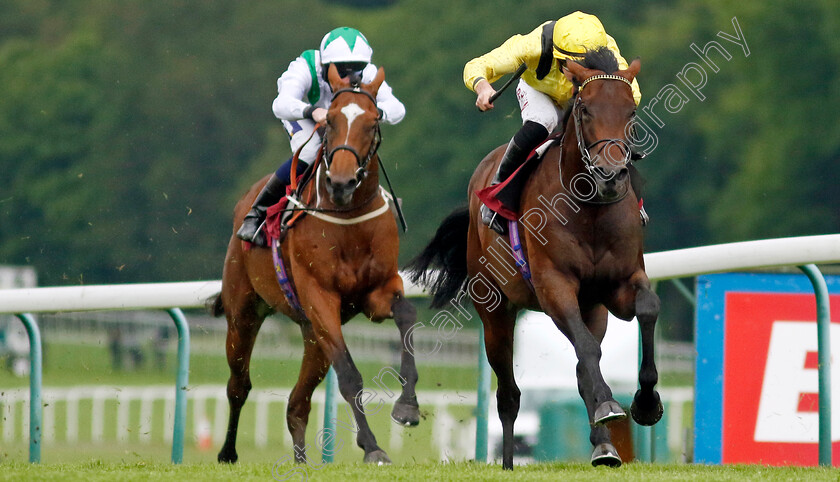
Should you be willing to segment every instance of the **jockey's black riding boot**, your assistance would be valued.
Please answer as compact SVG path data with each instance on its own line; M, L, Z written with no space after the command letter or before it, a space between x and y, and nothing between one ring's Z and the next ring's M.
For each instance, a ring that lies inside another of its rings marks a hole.
M492 181L490 185L495 185L507 179L519 166L523 161L523 157L528 154L517 145L515 138L510 140L503 157ZM488 226L499 234L505 234L507 228L507 224L503 218L482 203L480 210L483 223Z
M495 185L505 180L519 168L526 159L530 152L548 137L548 131L543 125L527 120L509 143L491 184ZM483 204L480 209L483 223L501 235L507 232L507 224L505 220Z
M266 212L269 207L277 203L286 193L286 183L283 178L279 178L276 174L272 175L256 198L250 210L246 215L240 228L235 235L240 239L251 242L259 246L267 246L267 241L265 236L263 227L266 217Z

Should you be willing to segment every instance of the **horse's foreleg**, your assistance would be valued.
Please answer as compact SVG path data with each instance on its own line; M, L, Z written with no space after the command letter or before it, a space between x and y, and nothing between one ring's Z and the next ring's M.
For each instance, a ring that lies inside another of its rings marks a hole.
M654 388L659 379L655 363L654 338L655 326L660 307L660 301L656 293L651 290L649 281L644 271L638 270L628 281L620 286L612 295L608 302L607 306L611 312L621 319L629 320L635 316L639 323L642 347L642 357L639 372L639 384L640 388L636 393L630 410L634 420L641 425L653 425L660 419L663 413L663 408L659 395Z
M640 286L637 290L635 300L635 308L636 316L639 322L642 346L642 357L639 375L639 381L640 389L636 392L631 409L631 414L637 423L648 426L653 425L659 421L663 413L663 407L658 393L654 388L658 380L658 373L655 364L654 335L656 321L659 313L660 305L659 297L648 286Z
M413 329L417 316L416 308L400 293L394 297L392 308L394 319L400 333L401 347L401 355L400 376L404 382L401 395L394 405L391 416L394 421L405 426L418 426L420 419L419 405L415 391L417 382L419 378L415 362L415 357L413 351Z
M591 417L590 422L594 425L603 424L626 417L625 413L614 399L610 388L604 379L600 367L601 352L600 341L603 337L606 329L606 321L602 320L599 325L584 322L578 303L576 288L563 278L543 276L544 285L551 289L542 292L541 303L545 311L573 345L578 362L577 373L580 388L584 393L583 398Z
M340 302L338 294L315 288L316 282L299 281L299 286L309 286L313 288L301 291L300 295L302 304L312 324L315 336L321 349L334 368L338 379L340 392L352 409L356 425L351 429L357 432L357 445L365 451L364 462L390 465L390 460L386 453L379 447L366 419L365 412L365 404L371 401L369 396L363 390L362 376L355 365L345 344L341 330L341 323L339 314Z
M611 442L610 429L603 423L592 423L590 427L590 441L594 449L591 456L591 462L593 466L607 465L613 467L619 467L622 462L618 452ZM584 365L579 361L576 368L579 393L585 404L590 421L594 420L600 416L595 414L596 408L593 397L594 391L590 377L586 376ZM601 343L606 333L608 313L604 305L599 305L583 315L586 325L597 341Z
M229 422L224 444L217 457L219 462L234 463L239 459L235 448L240 412L252 387L249 373L249 364L255 340L262 321L253 314L249 316L235 315L229 315L228 327L226 339L226 351L230 374L227 386L227 396L230 408Z
M366 309L370 318L374 319L387 313L386 317L393 317L400 333L401 349L400 382L402 386L402 393L394 405L391 416L394 421L405 426L415 426L419 424L420 414L415 389L418 379L413 348L412 328L416 321L417 315L416 308L403 296L403 284L400 276L395 276L384 288L374 291L369 295Z
M311 396L315 389L325 376L328 371L330 364L317 342L311 324L305 322L301 324L304 347L304 353L298 380L291 393L287 409L287 426L293 440L295 461L299 463L306 463L307 459L305 439L305 434L311 408Z
M391 463L390 457L378 446L375 437L370 428L366 419L365 404L370 401L368 396L363 389L362 377L345 346L343 340L333 345L333 351L334 357L333 362L339 382L339 388L343 397L352 408L357 430L357 445L365 452L364 462L382 465Z
M505 309L505 302L491 311L485 310L483 305L476 304L476 309L484 325L484 334L485 348L488 360L497 377L498 384L497 391L497 399L498 411L503 430L503 448L502 452L503 468L509 470L513 470L514 428L514 424L517 417L520 405L520 391L515 381L513 369L513 345L514 339L515 313Z

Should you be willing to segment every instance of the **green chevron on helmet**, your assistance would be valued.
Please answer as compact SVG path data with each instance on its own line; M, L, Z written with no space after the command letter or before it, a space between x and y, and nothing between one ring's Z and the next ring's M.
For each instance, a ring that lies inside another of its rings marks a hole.
M321 63L326 64L340 62L359 62L370 63L372 56L372 49L363 34L354 28L346 27L339 27L326 34L322 40L320 46L320 51Z

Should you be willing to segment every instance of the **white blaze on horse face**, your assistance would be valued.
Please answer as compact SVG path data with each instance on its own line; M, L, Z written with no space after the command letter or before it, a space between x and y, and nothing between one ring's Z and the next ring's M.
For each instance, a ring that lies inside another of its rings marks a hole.
M355 103L350 103L340 109L341 113L344 115L347 120L348 125L347 128L347 137L344 141L346 145L349 141L349 137L354 120L360 115L364 113L365 111Z

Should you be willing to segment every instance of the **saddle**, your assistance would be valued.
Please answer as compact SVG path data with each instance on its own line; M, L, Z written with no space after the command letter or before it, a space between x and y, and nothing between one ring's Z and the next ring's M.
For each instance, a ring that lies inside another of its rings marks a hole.
M294 207L289 207L289 198L293 198L299 201L302 201L303 192L313 178L321 157L319 154L318 161L313 163L300 175L296 178L295 182L286 187L286 196L281 197L277 203L266 210L266 219L264 228L267 239L275 239L282 242L286 234L293 224L305 214L305 211L299 209Z
M266 212L266 219L264 227L265 233L268 239L275 239L282 240L282 239L290 226L289 221L295 211L292 209L288 208L288 196L295 196L294 190L287 186L286 192L286 196L282 197L276 204L268 208Z

